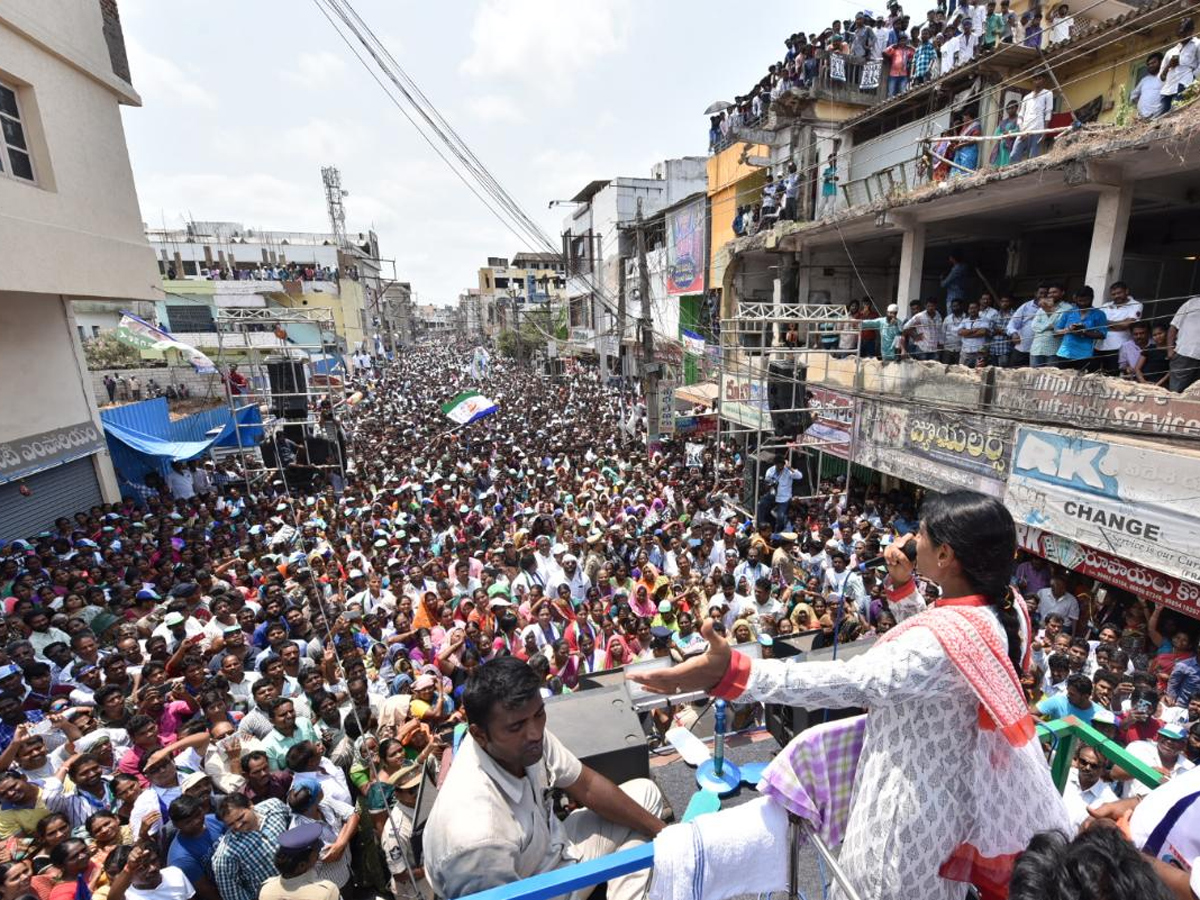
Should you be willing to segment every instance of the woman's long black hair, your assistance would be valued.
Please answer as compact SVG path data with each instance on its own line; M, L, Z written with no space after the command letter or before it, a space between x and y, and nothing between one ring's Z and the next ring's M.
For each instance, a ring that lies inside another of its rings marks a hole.
M920 519L931 542L936 545L946 544L953 550L963 575L974 590L984 597L997 614L1006 634L1009 657L1016 671L1020 674L1022 655L1019 615L1014 605L1011 584L1016 546L1016 529L1010 513L998 499L981 494L965 490L927 496L921 508Z

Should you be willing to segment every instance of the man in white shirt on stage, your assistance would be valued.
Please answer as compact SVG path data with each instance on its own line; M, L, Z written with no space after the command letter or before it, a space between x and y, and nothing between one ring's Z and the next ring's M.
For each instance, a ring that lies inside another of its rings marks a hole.
M791 468L785 453L778 453L775 460L775 464L768 470L765 477L767 484L774 488L775 496L774 516L776 529L781 532L789 530L788 525L789 508L795 482L803 479L802 473Z

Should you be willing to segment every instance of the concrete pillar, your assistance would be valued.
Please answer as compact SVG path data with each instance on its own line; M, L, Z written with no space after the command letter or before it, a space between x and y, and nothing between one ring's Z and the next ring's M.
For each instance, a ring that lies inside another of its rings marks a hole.
M810 302L812 263L812 250L806 243L794 257L796 269L795 274L795 280L796 288L795 301L800 304L806 304ZM807 342L809 328L807 322L801 322L798 330L802 345Z
M1086 271L1085 284L1094 290L1096 306L1107 299L1109 285L1120 278L1124 251L1133 197L1133 184L1129 180L1118 186L1104 187L1099 195Z
M903 229L896 302L900 309L901 319L911 315L913 302L921 299L921 289L926 243L926 230L923 222L909 222ZM917 309L921 308L918 302Z

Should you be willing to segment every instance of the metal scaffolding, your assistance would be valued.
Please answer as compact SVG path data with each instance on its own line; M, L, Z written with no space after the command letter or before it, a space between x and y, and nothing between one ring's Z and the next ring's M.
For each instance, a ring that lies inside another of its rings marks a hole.
M739 300L734 316L720 319L719 343L717 443L728 437L743 445L743 511L758 520L765 455L772 461L777 453L801 454L807 494L794 494L795 499L810 499L816 496L825 453L842 442L807 433L815 417L827 408L814 403L807 388L806 367L799 357L811 360L815 356L857 356L859 322L848 317L843 305ZM845 452L853 459L853 429ZM794 338L786 335L795 326Z
M347 468L340 416L346 405L346 369L332 311L327 308L298 309L272 308L219 308L214 319L218 343L218 363L248 490L279 477L288 493L296 487L299 474L344 480ZM247 446L242 433L248 427L239 420L237 409L257 405L262 415L263 444L273 450L270 460L257 448ZM304 374L303 385L285 377L272 389L269 365L288 363L301 366ZM233 393L228 375L230 365L236 365L248 382L243 392ZM321 462L314 463L309 456L318 445L328 451ZM294 456L292 467L283 463Z

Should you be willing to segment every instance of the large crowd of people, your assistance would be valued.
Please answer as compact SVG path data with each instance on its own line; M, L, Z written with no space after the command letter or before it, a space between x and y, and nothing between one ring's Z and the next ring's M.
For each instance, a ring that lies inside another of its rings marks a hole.
M786 54L744 95L738 95L728 107L710 114L709 153L718 153L739 140L739 131L763 127L772 104L790 91L841 86L857 93L866 102L892 97L933 80L978 57L998 52L1011 43L1041 49L1069 40L1078 27L1067 3L1036 4L1018 17L1007 0L966 0L930 9L921 23L914 24L896 0L891 0L886 17L861 11L853 19L836 20L820 33L795 33L785 40ZM970 175L984 167L998 168L1040 156L1060 132L1080 121L1073 111L1067 122L1051 129L1055 105L1052 77L1047 70L1032 73L1030 90L1007 102L991 134L984 134L977 102L951 110L947 126L921 142L913 169L904 178L910 184L943 183ZM836 147L811 171L799 173L793 160L767 170L760 200L738 207L731 227L735 236L750 235L781 222L798 219L798 198L809 182L816 188L810 216L816 221L838 211L843 197ZM1124 91L1136 119L1149 120L1165 114L1188 92L1200 69L1200 44L1192 17L1184 17L1177 26L1175 46L1149 54Z
M861 10L852 18L837 20L820 32L798 32L784 39L785 56L769 66L766 74L743 95L736 96L730 108L710 115L709 152L718 152L730 143L739 127L754 128L763 123L772 103L789 90L840 84L867 97L891 97L931 81L972 60L1014 43L1041 50L1069 40L1078 29L1067 3L1037 4L1020 15L1011 9L1009 0L968 0L938 4L916 22L896 0L891 0L884 16Z
M832 325L803 337L793 328L781 335L786 346L823 348L843 357L857 355L889 361L912 359L983 368L1047 367L1103 374L1178 392L1185 391L1200 378L1200 297L1187 298L1175 310L1160 316L1146 316L1146 305L1133 297L1125 281L1112 282L1106 298L1100 298L1085 284L1068 293L1062 281L1042 281L1028 300L1011 291L994 294L989 286L979 284L978 271L962 249L951 249L941 281L942 295L912 301L907 318L901 315L899 304L889 304L881 317L870 297L849 301L845 312L858 328L836 331Z
M223 900L350 895L429 896L429 879L412 841L417 795L427 781L445 782L470 712L466 686L483 662L514 658L543 697L570 694L589 673L666 655L681 661L706 651L705 621L735 644L758 643L765 657L779 638L810 631L818 648L887 633L895 624L882 570L864 566L897 538L917 530L918 492L836 481L813 485L802 461L781 456L769 471L757 523L727 500L741 491L742 448L711 442L699 457L672 440L651 458L619 395L586 366L552 380L500 359L480 384L468 375L470 352L431 347L407 351L354 384L364 399L341 411L351 465L342 478L318 471L301 487L286 475L248 484L229 463L173 467L167 478L126 485L126 498L61 517L48 532L5 541L0 550L0 585L6 637L0 656L0 900L86 900L90 897ZM1045 717L1075 714L1107 730L1156 769L1177 774L1200 759L1200 669L1194 621L1031 558L1018 567L1015 586L1029 598L1037 625L1036 669L1023 681L1031 707ZM1139 787L1082 751L1074 785L1085 803ZM458 428L440 412L445 400L472 386L494 399L497 412ZM653 713L646 726L653 739L699 715L697 706L674 703ZM434 886L466 885L443 854ZM441 813L438 846L467 821ZM752 725L762 709L735 704L735 727Z
M209 267L200 266L197 273L201 279L214 281L237 280L308 282L338 282L342 277L358 281L359 275L357 266L351 265L330 267L317 264L312 265L290 262L278 264L258 265L250 267L222 264ZM163 274L166 279L173 280L181 277L174 263L165 263Z

